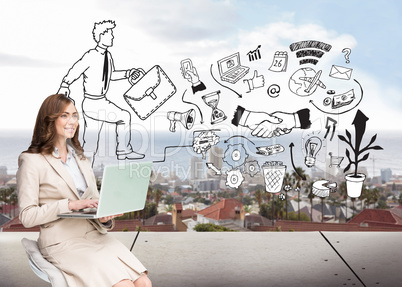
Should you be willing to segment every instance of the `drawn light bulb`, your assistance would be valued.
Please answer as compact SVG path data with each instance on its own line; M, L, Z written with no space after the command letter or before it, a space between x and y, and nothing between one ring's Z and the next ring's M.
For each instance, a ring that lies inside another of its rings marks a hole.
M320 138L313 136L306 141L305 147L306 155L305 159L305 163L307 167L311 167L315 165L316 157L322 146L322 142Z

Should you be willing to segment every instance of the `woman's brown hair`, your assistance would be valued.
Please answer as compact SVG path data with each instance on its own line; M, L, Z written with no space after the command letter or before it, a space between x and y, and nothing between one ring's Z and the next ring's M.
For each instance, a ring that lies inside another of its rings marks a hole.
M58 117L62 115L68 105L74 102L68 97L63 94L57 94L46 97L40 108L37 116L32 138L30 146L26 152L31 153L37 153L50 154L54 151L56 138L56 133L55 122ZM84 152L78 139L79 133L79 126L78 124L74 137L69 140L69 144L77 151L77 154L84 158L83 153Z

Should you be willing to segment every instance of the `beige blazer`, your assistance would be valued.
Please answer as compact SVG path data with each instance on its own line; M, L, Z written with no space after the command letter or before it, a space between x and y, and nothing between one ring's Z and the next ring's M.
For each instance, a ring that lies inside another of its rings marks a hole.
M63 165L60 159L56 158L54 154L50 155L23 153L19 157L18 163L19 167L17 174L17 190L20 209L19 217L22 224L26 227L40 226L40 235L38 241L39 247L42 248L65 241L66 240L83 236L89 231L96 229L102 233L106 233L107 229L97 220L72 219L68 218L61 219L56 216L61 213L70 212L68 208L68 200L78 200L79 196L73 179ZM94 199L99 198L95 177L88 158L83 160L77 154L75 158L87 184L87 188L81 199L93 198Z

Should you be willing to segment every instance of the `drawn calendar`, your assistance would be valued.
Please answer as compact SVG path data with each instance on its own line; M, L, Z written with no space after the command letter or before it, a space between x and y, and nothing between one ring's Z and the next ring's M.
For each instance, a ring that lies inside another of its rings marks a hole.
M277 51L274 55L273 61L269 70L275 72L286 72L288 60L288 55L286 51L282 52L281 51Z

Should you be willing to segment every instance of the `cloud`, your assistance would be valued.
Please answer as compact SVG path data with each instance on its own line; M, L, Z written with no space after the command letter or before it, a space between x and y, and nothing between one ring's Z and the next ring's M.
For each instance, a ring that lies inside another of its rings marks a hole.
M28 56L14 55L9 54L0 52L0 66L5 67L24 67L41 68L39 67L46 68L55 67L60 66L60 63L56 63L56 62L39 59L32 58Z
M239 17L234 5L229 1L194 0L186 1L177 0L169 1L158 0L156 1L148 1L145 6L142 1L122 1L119 6L112 2L106 1L102 2L102 7L110 11L115 12L128 24L134 27L138 27L151 37L160 41L170 41L174 42L183 40L190 41L196 41L210 39L217 39L224 37L233 32Z
M345 47L346 46L352 48L356 46L357 42L352 35L335 33L335 31L330 31L321 26L314 24L308 24L296 26L296 25L290 22L274 22L261 27L257 27L251 31L240 30L239 35L239 39L243 45L252 42L258 42L265 47L276 49L289 49L289 45L294 42L297 42L303 40L316 40L330 44L335 48Z

